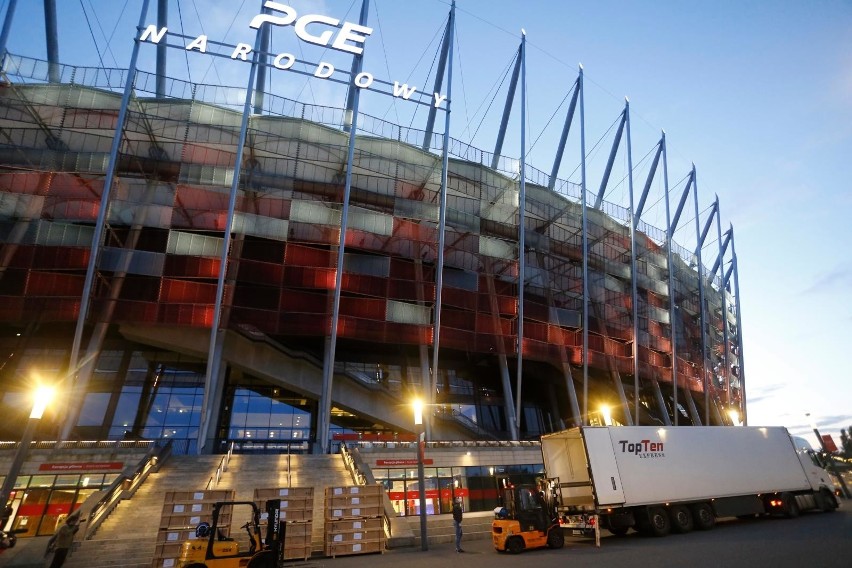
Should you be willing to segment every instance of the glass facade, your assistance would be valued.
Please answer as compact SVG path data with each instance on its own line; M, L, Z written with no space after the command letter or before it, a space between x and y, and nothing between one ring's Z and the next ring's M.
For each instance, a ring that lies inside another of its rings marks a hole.
M117 478L118 474L86 473L69 475L48 475L18 476L11 498L13 510L13 518L10 529L18 532L18 537L51 536L68 515L79 508L90 495L108 486Z
M464 500L464 511L490 511L501 505L499 485L503 480L516 484L534 484L537 478L545 475L543 464L528 464L524 465L501 465L448 467L444 468L424 467L424 473L426 512L429 515L451 513L453 499L460 497ZM376 480L384 485L397 516L416 516L420 514L419 488L418 472L416 468L373 468L372 472Z

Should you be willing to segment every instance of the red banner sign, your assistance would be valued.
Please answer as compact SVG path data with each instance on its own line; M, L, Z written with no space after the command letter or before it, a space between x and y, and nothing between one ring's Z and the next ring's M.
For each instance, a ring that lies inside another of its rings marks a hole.
M414 466L418 465L418 460L414 458L410 459L376 459L376 466ZM425 458L423 461L423 465L433 465L433 460L429 458Z
M124 462L54 462L52 463L44 463L39 465L39 471L58 472L104 471L102 470L119 471L124 469Z

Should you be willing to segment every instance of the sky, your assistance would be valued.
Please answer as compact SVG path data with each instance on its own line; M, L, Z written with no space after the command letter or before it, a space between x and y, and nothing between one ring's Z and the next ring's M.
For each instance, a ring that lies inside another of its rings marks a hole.
M527 163L549 173L579 63L584 67L589 190L597 191L613 135L613 126L629 96L635 190L640 192L649 168L649 154L666 131L670 188L678 196L692 163L696 164L702 225L718 194L723 232L732 224L739 271L748 424L786 426L793 434L809 436L814 426L839 442L839 429L852 427L852 378L845 358L852 347L852 151L852 0L734 0L580 1L458 0L450 135L482 149L492 152L506 95L508 72L525 30L527 103L526 136ZM368 24L375 30L365 42L364 67L378 79L405 81L431 92L435 60L450 4L440 0L372 0ZM70 64L115 67L128 66L142 0L58 0L60 61ZM192 38L204 32L214 41L253 43L249 20L260 11L261 0L169 0L169 27ZM169 49L169 75L209 84L245 85L249 66ZM46 59L42 2L23 0L19 1L7 49L16 54ZM333 83L278 71L270 75L270 92L318 104L342 107L344 90ZM362 112L421 129L426 113L413 104L369 93L362 96ZM348 68L349 57L298 41L289 27L274 31L270 50ZM290 1L299 15L315 13L357 23L360 0ZM606 200L626 206L629 198L626 152L619 152ZM657 175L643 220L657 227L665 227L662 183ZM503 155L520 157L520 88L509 124ZM573 129L559 176L579 183L579 141ZM693 215L686 211L674 240L689 250L695 247ZM705 264L711 264L718 251L714 228L704 245ZM140 68L153 72L154 48L142 46ZM144 23L156 23L154 0ZM9 1L0 0L0 14L5 16Z

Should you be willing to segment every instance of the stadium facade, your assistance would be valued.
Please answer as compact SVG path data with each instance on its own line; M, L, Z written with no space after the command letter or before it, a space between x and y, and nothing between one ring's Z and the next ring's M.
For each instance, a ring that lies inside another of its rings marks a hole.
M339 439L404 439L414 432L409 401L417 395L428 403L427 435L432 439L526 439L567 426L609 420L624 424L732 424L731 409L745 417L739 294L732 228L722 232L718 199L701 220L696 171L690 172L682 191L666 193L667 227L654 228L640 218L652 177L666 172L665 137L661 138L645 189L626 207L605 200L606 178L597 192L556 177L520 161L479 149L432 130L437 118L449 132L450 83L409 102L435 109L424 130L394 124L358 111L358 86L341 109L312 105L263 92L264 62L286 64L288 58L257 56L265 44L259 32L245 105L233 99L247 88L192 83L136 69L99 69L76 67L4 53L0 93L0 403L4 417L0 438L18 440L26 419L26 395L36 379L55 381L65 395L38 430L40 439L175 439L180 452L216 452L233 441L241 451L326 451ZM671 240L682 212L694 205L696 246L690 251ZM583 71L579 73L564 134L582 135ZM629 147L629 107L622 114L611 154ZM144 11L136 34L137 48L154 49L155 39ZM186 46L195 39L168 32L156 47ZM357 54L347 80L367 82ZM451 78L452 42L445 41L441 59ZM704 247L709 233L718 243Z

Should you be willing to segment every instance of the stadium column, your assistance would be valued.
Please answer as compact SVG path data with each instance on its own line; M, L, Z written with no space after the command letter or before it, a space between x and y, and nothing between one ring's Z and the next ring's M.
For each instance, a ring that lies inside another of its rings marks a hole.
M526 35L522 29L522 38L520 51L521 67L521 136L519 200L518 207L519 216L518 225L518 307L516 348L517 356L516 383L516 428L519 436L521 431L522 409L523 362L524 318L525 265L526 260L525 249L525 224L526 192L525 177L526 143L525 133L526 125Z
M579 78L574 82L572 99L571 99L555 156L548 184L548 190L554 191L561 162L577 105L579 94ZM560 340L558 345L569 402L571 413L571 422L576 425L581 422L581 414L575 386L571 368L570 360L563 336L560 333ZM550 322L554 325L559 325L558 315L552 313ZM552 297L552 286L548 290L548 295ZM552 309L554 304L551 298L548 302ZM558 216L554 216L553 222L558 221ZM562 412L557 412L555 416L560 416ZM567 205L563 212L568 210Z
M671 347L671 379L673 399L673 424L677 427L679 419L677 356L675 293L673 273L673 265L671 219L670 194L667 164L666 134L663 130L660 144L662 158L665 201L666 229L666 238L665 243L667 255L667 269L669 304L669 328Z
M695 259L696 257L696 269L699 297L699 319L700 331L702 380L704 395L704 419L706 425L711 425L710 416L710 402L706 347L706 324L704 298L704 286L702 270L702 257L701 253L703 245L703 239L701 235L699 206L698 201L698 187L696 171L693 163L692 168L693 191L695 220L696 240Z
M67 377L71 379L71 391L65 399L64 413L59 411L63 419L59 436L61 441L67 439L75 425L87 386L88 378L78 372L79 354L89 309L96 265L98 260L111 191L117 169L119 149L122 139L122 133L128 110L129 102L133 92L140 45L140 40L136 36L126 80L111 145L98 212L95 224L76 326L72 344ZM141 31L147 14L149 0L143 0L138 23L137 31Z
M335 281L331 327L324 357L322 389L318 415L317 449L322 453L327 453L329 449L330 418L333 380L343 271L350 196L351 192L352 174L360 95L360 89L353 85L351 115L348 111L344 118L349 134L344 191L341 215L341 221L335 275ZM363 0L359 22L360 26L366 26L369 8L369 0ZM356 75L361 72L363 58L361 54L357 54L353 71Z
M663 148L663 141L661 140L657 145L657 151L650 167L646 181L637 206L634 210L632 228L633 233L632 246L635 248L636 243L635 234L650 191L651 186L656 174ZM656 398L659 411L665 425L670 427L671 421L659 383L658 377L652 375L646 378L651 384ZM634 322L638 322L638 300L634 312L635 317ZM634 256L634 263L632 267L634 276L636 279L635 262ZM638 328L634 327L635 336L638 338ZM646 317L650 319L650 311L646 309ZM637 280L634 287L639 285Z
M441 55L438 74L435 81L435 93L439 93L441 84L439 78L443 73L445 62L449 58L447 72L447 95L445 111L445 124L442 149L441 191L439 201L439 214L437 264L436 271L436 292L434 320L433 343L432 376L424 376L424 392L428 410L424 426L427 440L432 438L432 421L436 390L435 386L439 373L440 328L441 322L444 261L449 154L449 139L452 92L452 65L455 11L455 0L453 0L445 34L445 42ZM434 120L434 104L430 109L430 119ZM431 129L431 125L427 127L427 132Z
M583 289L582 322L582 350L583 372L583 408L580 425L589 425L588 414L588 330L589 316L588 255L589 251L588 240L586 156L585 141L585 125L583 75L583 68L582 63L579 67L578 85L580 110L580 145L581 177L581 221L582 243L582 285Z
M237 196L241 179L244 149L246 144L249 118L251 113L255 81L259 59L261 32L259 28L256 34L242 115L238 140L234 160L234 173L229 195L228 209L223 236L215 302L209 344L197 448L199 454L213 452L212 444L216 435L215 423L218 417L217 409L223 387L224 367L222 363L222 354L225 338L227 323L223 324L222 314L224 309L225 281L231 249L231 234L234 228L234 220Z
M744 356L742 338L742 328L741 313L740 290L738 280L738 268L737 257L735 249L733 226L729 228L731 236L731 248L732 266L734 282L734 295L736 304L736 313L738 360L738 366L739 374L738 376L741 400L741 414L743 418L743 425L748 425L747 416L746 393L744 367Z
M721 305L721 314L723 338L723 347L722 354L726 394L726 404L731 405L730 378L729 353L728 338L728 322L726 292L724 281L724 274L721 275L719 288ZM720 265L723 263L724 252L722 236L718 194L715 203L716 213L717 239L719 250L719 257L717 261ZM715 280L715 272L710 276Z
M625 116L628 178L629 204L630 259L632 323L632 351L634 382L634 398L635 408L633 421L635 425L641 425L639 413L640 408L639 373L638 300L636 250L636 221L635 216L632 154L632 148L629 99L625 98Z
M677 418L677 407L678 383L676 374L678 361L676 348L677 330L677 323L680 318L676 304L674 284L674 256L672 252L672 239L683 211L694 180L694 166L688 175L687 182L673 217L669 222L667 218L667 235L666 233L668 252L670 309L672 348L673 385L675 414ZM694 424L700 425L700 417L695 406L690 387L686 384L685 392L689 410Z

